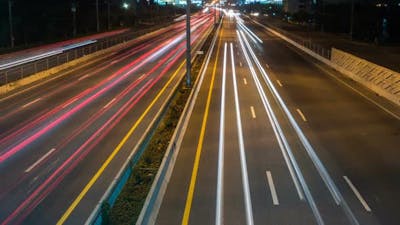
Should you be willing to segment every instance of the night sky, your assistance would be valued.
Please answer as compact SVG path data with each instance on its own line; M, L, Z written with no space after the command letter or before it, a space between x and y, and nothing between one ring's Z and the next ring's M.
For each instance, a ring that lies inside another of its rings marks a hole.
M73 28L72 23L72 15L71 10L72 0L42 0L38 1L26 0L13 0L13 20L15 39L17 45L42 42L48 42L54 39L63 39L71 37ZM76 0L77 8L77 22L78 34L89 33L96 31L95 0ZM6 0L2 0L0 4L0 47L9 44L8 6ZM122 16L123 12L121 8L121 0L111 0L112 20L114 27L118 26ZM107 25L107 6L104 0L99 0L100 10L100 18L101 30L105 30Z
M46 43L56 40L68 39L72 37L73 29L71 6L73 0L42 0L38 1L26 0L13 0L13 22L16 46ZM358 4L355 9L356 13L356 21L362 28L364 33L379 32L379 26L383 17L387 17L389 22L389 29L393 37L400 36L398 27L399 21L400 7L385 9L377 9L374 5L378 2L387 2L396 3L400 2L399 0L383 0L379 1L375 0L353 0L356 2L361 2L369 7L362 6ZM82 35L96 32L95 0L75 0L77 5L77 29L78 35ZM8 7L7 0L0 0L0 48L9 46L10 40L9 36L8 11ZM121 8L122 0L111 0L112 4L111 9L111 22L113 28L117 28L123 25L128 25L132 20L127 13ZM344 10L346 13L350 0L324 0L324 4L331 3L342 3L343 7L331 8L329 17L333 18L337 15L342 16ZM99 0L100 6L100 28L103 32L107 27L107 11L106 0ZM346 32L344 28L339 28L339 32ZM342 19L343 23L347 23L347 19ZM126 1L132 3L131 0Z

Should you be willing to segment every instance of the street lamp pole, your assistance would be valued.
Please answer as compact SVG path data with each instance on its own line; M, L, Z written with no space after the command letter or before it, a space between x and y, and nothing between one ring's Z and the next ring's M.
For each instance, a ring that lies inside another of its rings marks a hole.
M11 0L8 0L8 4L9 18L9 24L10 40L11 48L15 47L14 46L14 37L13 30L12 13L12 4Z
M110 3L111 5L110 1L112 0L108 0L107 3L108 3L107 8L107 25L109 31L111 29L110 14Z
M351 40L353 40L353 36L354 22L354 0L352 0L351 3L351 11L350 26L350 36Z
M99 18L99 5L98 0L96 0L96 25L97 31L98 33L100 29Z
M216 26L217 23L217 5L215 2L214 13L214 22Z
M190 32L190 8L191 0L186 0L187 5L186 6L186 86L189 87L191 86L191 74L190 76L191 68L191 57Z
M72 4L71 9L72 14L73 18L72 17L73 21L73 37L76 37L77 33L76 20L76 5L75 0Z

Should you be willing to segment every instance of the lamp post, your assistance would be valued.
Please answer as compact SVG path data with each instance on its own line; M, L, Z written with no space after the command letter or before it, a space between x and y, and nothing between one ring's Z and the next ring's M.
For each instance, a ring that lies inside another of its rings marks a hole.
M107 27L109 31L111 29L110 14L110 6L111 2L110 1L112 0L108 0L107 3Z
M73 19L73 37L76 37L77 33L76 22L76 3L74 2L72 2L71 10Z
M14 37L13 30L12 13L12 4L11 0L8 0L8 4L9 20L9 25L10 39L10 43L12 49L14 46Z
M350 36L351 40L353 40L353 36L354 22L354 0L352 0L351 3L351 9L350 24Z
M99 15L99 4L98 0L96 0L96 29L98 33L100 30Z
M190 76L191 68L191 54L190 35L190 8L191 0L186 0L187 5L186 6L186 71L186 86L189 87L191 86L191 74Z
M217 18L216 20L217 13L216 15L217 12L216 3L214 3L214 25L218 24L217 23Z

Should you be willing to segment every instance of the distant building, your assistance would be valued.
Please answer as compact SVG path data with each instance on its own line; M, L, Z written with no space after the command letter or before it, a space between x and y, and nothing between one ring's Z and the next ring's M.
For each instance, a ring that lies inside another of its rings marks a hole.
M167 4L172 5L176 5L181 6L186 5L186 0L155 0L156 3L161 5L165 5ZM191 3L197 5L197 6L201 6L203 2L201 1L203 0L191 0Z
M316 4L316 0L283 0L283 8L285 12L290 13L295 13L302 10L309 12L313 10L313 6Z
M253 3L268 4L282 4L282 1L284 0L245 0L244 3L247 4Z

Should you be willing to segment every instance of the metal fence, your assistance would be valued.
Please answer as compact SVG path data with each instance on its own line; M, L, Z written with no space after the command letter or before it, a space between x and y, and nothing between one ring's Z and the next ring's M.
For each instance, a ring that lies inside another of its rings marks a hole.
M16 66L8 69L0 70L0 86L10 83L29 76L39 72L44 71L63 64L93 53L110 47L133 39L139 36L161 28L168 25L165 24L138 31L122 34L115 36L97 40L95 43L72 49L56 55L50 56L46 58Z
M331 56L331 50L330 48L326 48L323 46L315 43L310 40L306 40L302 39L304 40L294 40L298 43L314 52L319 55L325 58L330 60Z
M297 43L309 49L315 53L329 60L330 60L331 56L331 48L315 43L312 39L296 35L289 31L287 31L276 26L272 26L269 22L268 25L269 26L275 30L276 30L288 37Z

